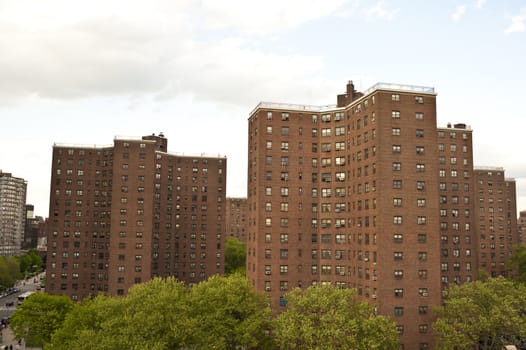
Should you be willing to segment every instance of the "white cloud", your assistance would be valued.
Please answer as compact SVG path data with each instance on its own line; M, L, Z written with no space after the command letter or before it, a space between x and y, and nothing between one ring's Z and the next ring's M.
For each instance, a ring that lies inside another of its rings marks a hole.
M252 2L233 0L221 1L195 0L146 2L138 0L95 0L88 2L67 0L31 1L0 1L0 77L0 103L4 104L30 96L64 99L103 96L133 96L139 94L152 94L164 99L183 94L224 103L257 103L256 99L263 97L292 98L302 96L321 95L327 83L322 79L310 78L323 68L323 59L319 56L304 56L292 54L274 54L250 49L249 34L261 35L299 26L303 23L327 16L342 5L345 0L317 1L290 1ZM227 37L209 29L228 29L233 37Z
M376 3L376 4L371 7L363 9L363 13L365 16L366 20L370 21L379 20L387 20L389 21L393 19L397 13L398 13L399 9L387 9L383 0Z
M511 16L511 23L507 29L505 30L505 34L510 34L516 32L522 32L526 30L526 8L521 8L519 14L515 16Z
M256 1L236 0L203 0L202 4L205 17L205 22L208 27L212 29L224 29L233 28L244 33L253 34L266 34L297 27L306 22L318 19L333 13L341 7L347 0L289 0L285 1L279 0Z
M464 14L465 14L467 7L466 5L459 5L456 9L454 13L452 15L452 19L455 21L459 21Z
M486 0L477 0L475 4L475 7L479 9L483 7L486 2Z

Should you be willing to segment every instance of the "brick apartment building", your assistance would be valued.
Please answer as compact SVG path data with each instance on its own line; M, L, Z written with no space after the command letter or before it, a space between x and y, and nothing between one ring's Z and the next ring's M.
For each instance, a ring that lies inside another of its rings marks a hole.
M478 252L479 268L487 272L489 276L507 275L506 261L510 258L513 246L520 243L519 229L517 223L516 196L516 182L512 179L505 178L503 168L497 167L477 167L474 169L475 175L475 200L478 220L475 225L479 238Z
M238 198L230 197L226 199L227 203L226 208L226 230L228 237L234 237L243 242L247 241L246 240L247 214L247 198Z
M355 90L350 81L346 93L337 97L337 105L324 107L261 102L250 114L248 132L248 177L247 276L258 290L267 291L273 308L278 312L286 306L285 293L295 287L306 287L314 283L331 283L344 288L356 288L359 297L375 304L379 314L389 316L396 322L404 349L432 349L433 345L431 306L441 304L443 289L453 282L460 283L476 278L478 259L475 204L476 196L471 130L462 123L437 129L436 114L436 94L433 88L379 83L362 93ZM515 206L515 197L510 195L509 208Z
M54 144L53 155L47 247L47 278L46 291L52 294L65 294L76 300L102 292L112 295L124 295L133 284L145 282L156 276L174 276L187 283L196 283L224 270L223 244L225 237L226 157L182 156L168 153L168 139L161 134L134 138L116 137L112 146L91 146Z

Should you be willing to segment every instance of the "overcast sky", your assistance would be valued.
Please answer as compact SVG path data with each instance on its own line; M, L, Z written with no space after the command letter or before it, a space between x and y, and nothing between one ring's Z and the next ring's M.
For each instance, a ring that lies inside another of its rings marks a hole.
M324 105L336 103L336 94L345 92L345 83L352 78L358 90L365 90L379 81L436 87L439 126L460 122L468 124L474 131L475 166L499 166L505 169L507 177L516 178L518 187L518 210L526 209L526 110L524 106L526 81L526 3L522 1L490 0L364 1L342 0L258 0L121 0L0 0L0 169L28 180L28 203L34 204L36 215L48 216L51 156L53 143L112 144L115 136L138 136L162 132L169 140L169 151L174 153L220 155L228 156L227 196L246 196L247 140L247 119L251 110L261 101Z

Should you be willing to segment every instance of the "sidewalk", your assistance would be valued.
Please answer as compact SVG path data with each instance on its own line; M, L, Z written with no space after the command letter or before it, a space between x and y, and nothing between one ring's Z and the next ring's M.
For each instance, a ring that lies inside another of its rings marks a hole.
M1 331L2 337L2 341L0 347L1 350L5 349L9 349L5 347L8 346L12 345L13 349L14 350L41 350L41 348L30 347L26 347L24 341L21 342L21 345L19 345L17 339L15 339L9 327L2 329Z

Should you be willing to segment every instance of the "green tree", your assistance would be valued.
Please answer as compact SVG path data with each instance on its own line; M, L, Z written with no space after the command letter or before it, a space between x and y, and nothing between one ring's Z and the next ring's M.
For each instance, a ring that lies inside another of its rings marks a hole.
M92 300L86 301L68 315L62 328L54 334L49 349L61 350L72 349L86 350L91 349L176 349L185 347L194 327L188 319L187 290L183 283L177 281L173 278L156 278L146 283L133 286L126 297L109 297L100 295Z
M245 274L246 253L246 244L233 237L229 237L231 238L227 238L225 245L225 274L229 274L233 273L238 272Z
M21 276L19 272L19 265L18 261L16 257L0 257L0 291L8 288L13 286L14 284Z
M270 329L271 313L267 298L264 294L254 290L249 280L237 273L226 276L212 276L208 280L191 287L189 304L191 315L195 322L193 345L192 348L199 349L221 349L225 350L265 348L269 340L268 333Z
M526 244L521 244L513 247L513 252L511 258L508 260L507 265L512 272L513 279L514 279L526 285Z
M303 290L296 288L284 296L287 302L287 310L280 314L274 321L274 334L276 342L282 350L294 349L317 350L350 349L359 350L372 349L393 350L399 348L399 342L395 323L385 317L375 315L373 306L365 302L357 300L355 289L341 289L331 285L316 285Z
M29 274L37 272L42 269L42 259L39 255L37 251L33 250L24 255L19 257L20 272L25 274Z
M500 277L479 281L471 282L449 288L447 299L442 307L436 307L437 321L432 325L438 337L438 349L471 349L478 344L480 349L501 349L504 345L517 344L519 338L526 338L526 286Z
M67 296L54 296L43 293L35 293L25 300L22 304L18 306L10 321L10 326L16 338L24 338L27 344L40 347L50 342L52 334L61 326L66 316L73 307L73 303Z

